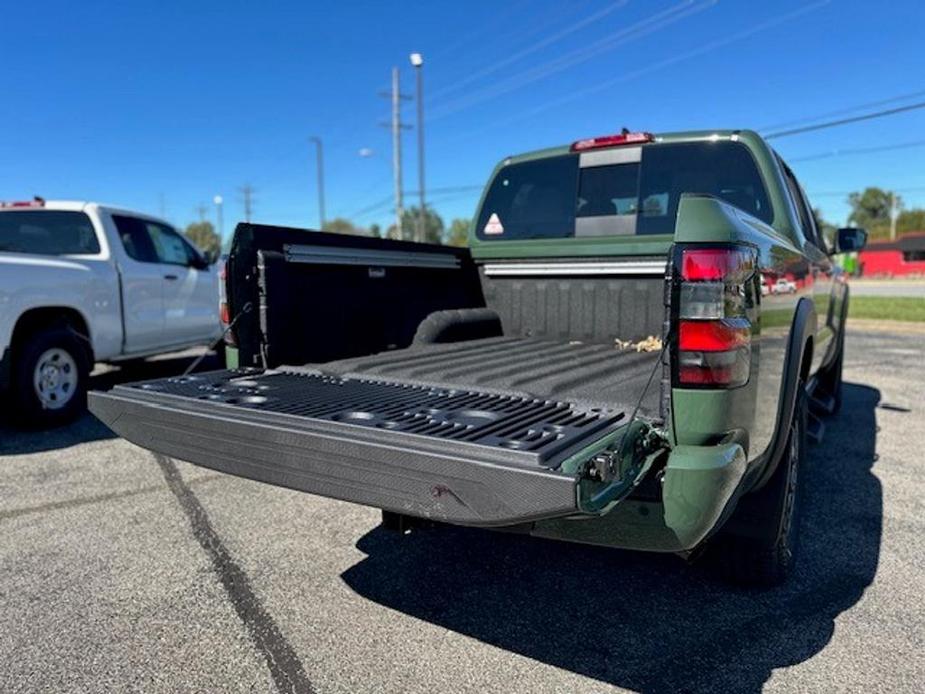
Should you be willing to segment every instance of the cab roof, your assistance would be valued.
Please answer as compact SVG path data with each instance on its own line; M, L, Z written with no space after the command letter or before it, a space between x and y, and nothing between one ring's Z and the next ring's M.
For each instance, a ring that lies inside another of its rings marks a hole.
M651 142L638 142L630 141L625 144L614 145L614 147L639 146L672 142L691 142L729 140L748 142L754 140L761 140L760 135L754 131L745 129L727 129L723 130L708 130L682 131L653 134ZM503 164L517 163L568 154L572 152L573 143L546 148L509 156L503 160Z

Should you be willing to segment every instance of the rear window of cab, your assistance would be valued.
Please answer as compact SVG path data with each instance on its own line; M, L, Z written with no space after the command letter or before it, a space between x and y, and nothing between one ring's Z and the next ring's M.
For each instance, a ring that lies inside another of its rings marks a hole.
M681 195L688 193L713 195L767 223L774 221L767 191L752 154L744 144L730 141L710 141L643 145L572 153L507 165L500 170L489 187L476 223L476 236L483 240L502 240L631 235L673 234Z
M52 256L65 255L90 255L100 253L100 247L95 230L89 218L85 213L76 211L60 211L44 210L11 210L0 212L0 252L22 253Z

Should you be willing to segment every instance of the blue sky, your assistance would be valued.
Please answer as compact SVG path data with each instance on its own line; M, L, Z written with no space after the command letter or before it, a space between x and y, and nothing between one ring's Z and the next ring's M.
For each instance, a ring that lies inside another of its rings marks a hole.
M440 189L482 184L496 161L513 153L628 128L658 131L699 128L749 127L771 132L779 125L903 96L847 115L925 100L925 7L920 0L863 1L639 0L534 0L443 2L160 2L8 2L0 30L0 200L41 196L109 201L166 216L181 226L198 218L196 209L220 193L225 199L226 234L243 215L238 187L247 182L255 187L254 219L270 223L315 227L318 219L311 134L325 140L328 216L347 216L362 225L391 221L391 154L387 101L377 94L389 86L391 66L400 66L404 91L415 89L408 53L424 53L427 177L434 205L446 220L472 214L478 190L436 193ZM900 190L908 205L925 205L925 109L882 119L774 141L793 166L813 201L832 221L845 221L845 192L873 184ZM405 189L417 190L416 134L404 132ZM907 144L916 146L795 161L833 151ZM414 102L404 103L404 120L414 123Z

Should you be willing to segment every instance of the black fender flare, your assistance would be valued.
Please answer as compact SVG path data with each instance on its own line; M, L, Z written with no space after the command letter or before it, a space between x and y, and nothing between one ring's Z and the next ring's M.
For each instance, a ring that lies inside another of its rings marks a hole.
M773 475L786 449L787 440L797 398L797 390L802 378L809 375L800 373L805 360L807 349L812 349L810 342L815 339L816 325L816 310L811 299L801 298L795 311L785 358L775 428L767 449L759 457L759 464L754 467L760 471L749 491L753 491L763 487Z

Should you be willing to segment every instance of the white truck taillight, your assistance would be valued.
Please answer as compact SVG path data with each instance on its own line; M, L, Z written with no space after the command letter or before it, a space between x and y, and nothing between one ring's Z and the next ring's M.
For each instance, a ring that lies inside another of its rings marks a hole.
M720 247L682 247L676 256L677 268L676 318L674 367L675 383L683 387L733 388L744 384L749 380L752 325L748 317L754 295L749 286L754 280L757 269L757 251L751 247L728 245Z
M228 330L232 320L230 308L227 299L227 260L222 265L219 274L219 315L222 327L224 331L224 340L227 345L236 346L236 341L232 330Z

